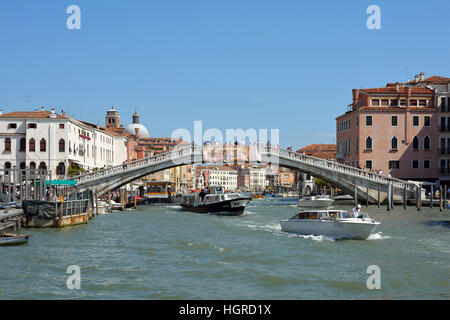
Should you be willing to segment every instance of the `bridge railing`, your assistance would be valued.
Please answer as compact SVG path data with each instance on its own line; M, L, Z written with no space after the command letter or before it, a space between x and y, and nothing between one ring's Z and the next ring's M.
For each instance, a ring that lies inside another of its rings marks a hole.
M341 164L334 161L327 160L314 157L283 149L280 149L276 147L266 147L265 150L267 154L281 156L285 158L289 158L302 161L319 167L323 167L330 169L334 171L352 175L358 177L380 183L387 184L392 183L397 188L404 188L406 184L407 190L413 191L417 185L413 183L409 183L397 178L384 176L377 173L371 172L357 168Z
M215 155L217 160L231 159L237 160L234 157L244 156L239 151L245 150L249 146L222 146L209 146L205 147L199 146L189 146L177 148L171 151L153 156L143 159L137 160L120 165L91 172L75 177L78 183L94 180L110 176L115 174L169 161L176 161L185 157L193 155L200 156L200 160L211 159L210 155L205 154L215 149L223 152L219 156ZM322 167L336 172L343 173L374 182L378 183L387 184L391 183L397 188L404 188L405 184L408 190L413 191L417 184L410 183L396 178L384 176L376 173L345 165L333 161L322 159L272 146L267 146L257 145L247 151L247 157L251 154L256 156L256 160L261 161L261 154L286 158L305 163L318 167ZM254 157L249 160L255 160Z

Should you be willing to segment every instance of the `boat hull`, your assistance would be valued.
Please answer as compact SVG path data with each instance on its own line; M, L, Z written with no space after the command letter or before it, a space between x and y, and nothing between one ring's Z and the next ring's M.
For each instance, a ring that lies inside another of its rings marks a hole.
M286 232L295 233L306 235L321 235L335 238L358 239L365 240L371 235L379 223L365 222L343 222L308 220L285 220L280 222L282 231Z
M29 236L27 235L4 234L3 234L4 235L0 236L0 246L11 246L20 245L28 243L29 239Z
M197 213L209 213L219 215L242 215L247 205L251 199L249 198L243 198L239 199L227 200L215 203L206 204L202 204L198 206L192 206L181 204L182 210L189 211Z

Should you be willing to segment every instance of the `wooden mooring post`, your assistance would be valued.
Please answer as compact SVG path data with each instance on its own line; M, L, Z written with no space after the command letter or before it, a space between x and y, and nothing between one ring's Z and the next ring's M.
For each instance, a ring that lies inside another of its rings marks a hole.
M430 208L433 208L433 204L434 192L433 186L431 186L430 197Z
M358 197L357 192L357 188L355 185L354 190L354 196L355 206L359 205L358 204Z
M98 208L98 195L96 190L95 193L95 199L96 213L95 211L96 215L97 217L99 213Z
M420 211L421 211L421 188L422 187L418 186L416 188L416 196L417 210Z
M124 192L122 188L120 190L120 194L121 208L122 212L124 209Z
M377 191L378 195L377 193L377 207L380 208L380 201L381 193L380 186L378 186Z
M443 209L443 195L442 197L443 190L442 185L440 185L439 194L439 204L440 210L442 213Z
M387 196L386 200L387 204L387 211L390 211L391 209L391 183L388 183L387 190Z
M369 205L369 187L367 187L366 190L366 207L370 206Z
M403 192L403 207L406 211L407 205L407 188L406 184L405 184Z

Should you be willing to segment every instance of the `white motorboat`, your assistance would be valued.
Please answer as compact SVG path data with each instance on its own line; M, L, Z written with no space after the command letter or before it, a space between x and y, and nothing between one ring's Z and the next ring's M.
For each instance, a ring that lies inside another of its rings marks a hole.
M317 210L315 211L301 211L290 219L280 221L282 231L307 235L321 235L336 238L359 239L367 239L370 235L380 223L369 217L367 213L360 213L359 217L355 218L352 213L341 210Z
M97 200L98 208L98 212L99 214L103 214L109 212L111 212L110 206L106 202L99 200ZM96 212L96 204L94 201L94 212Z
M297 205L298 207L315 208L327 208L331 206L333 203L335 201L328 196L324 195L319 195L321 196L309 196L303 197L298 201Z
M354 199L351 195L345 194L347 195L338 195L334 197L333 196L334 204L335 205L352 205L355 203Z

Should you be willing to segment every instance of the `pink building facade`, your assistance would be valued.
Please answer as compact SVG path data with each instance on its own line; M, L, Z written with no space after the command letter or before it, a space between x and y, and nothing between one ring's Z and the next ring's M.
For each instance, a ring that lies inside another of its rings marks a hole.
M351 166L377 171L381 170L383 174L407 180L436 181L439 177L438 162L438 116L435 99L435 91L426 87L414 87L398 83L394 83L382 88L364 89L353 89L353 102L346 113L336 118L337 160Z

